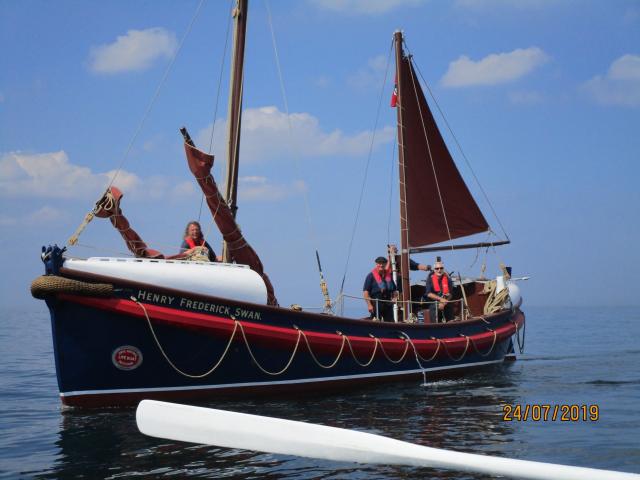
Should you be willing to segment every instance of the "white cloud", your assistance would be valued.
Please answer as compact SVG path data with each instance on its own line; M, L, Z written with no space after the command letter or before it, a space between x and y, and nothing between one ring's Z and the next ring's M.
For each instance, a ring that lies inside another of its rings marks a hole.
M27 215L24 220L24 223L29 226L35 226L59 221L67 217L66 213L60 210L50 206L45 206Z
M77 198L96 199L110 183L116 171L112 170L102 173L95 173L90 168L72 164L64 151L50 153L28 154L13 152L0 156L0 197L23 197L28 196L48 198ZM196 192L193 181L178 180L160 175L143 178L121 169L113 182L125 195L151 199L166 198L179 198L193 196Z
M318 157L331 155L352 156L365 155L369 150L372 139L372 132L367 130L350 135L345 134L341 130L325 131L320 127L318 119L307 113L293 113L288 116L273 106L244 110L242 120L242 142L240 152L243 162L255 162L268 159L297 156L298 157ZM226 128L226 121L220 119L215 125L214 151L221 155L224 151ZM374 147L390 142L395 137L395 128L388 125L375 134ZM195 135L196 145L209 146L211 132L211 125Z
M505 53L491 54L478 61L474 61L466 56L462 56L449 64L448 70L441 80L442 85L449 87L462 87L478 85L494 85L507 83L517 80L547 62L549 58L545 52L536 46L525 49L517 49L511 52Z
M315 4L318 8L348 14L361 14L376 15L386 13L392 10L401 8L418 6L424 4L426 0L311 0L311 3Z
M239 185L238 189L241 200L246 201L276 201L294 195L299 194L307 189L303 181L295 181L287 185L279 184L275 184L265 177L259 176L246 176L239 178Z
M43 206L40 209L19 217L14 217L4 214L0 214L0 227L27 226L38 226L58 222L67 218L69 216L66 212L50 206Z
M558 0L455 0L455 6L459 8L478 10L486 10L491 11L497 8L509 8L520 9L543 8L555 4L559 4Z
M94 174L89 168L76 165L70 163L67 154L63 151L35 154L25 154L18 152L11 152L0 157L0 195L16 197L23 196L35 196L55 198L79 198L91 194L97 194L107 186L115 171ZM116 183L124 190L135 188L139 181L136 175L121 170Z
M604 105L614 105L632 107L636 107L640 106L640 56L630 54L626 54L614 61L610 66L608 71L604 76L598 75L583 84L582 87L597 103Z
M0 213L0 227L10 227L16 225L18 223L16 218Z
M368 61L367 67L359 69L356 73L347 78L347 83L351 86L359 90L374 88L380 88L380 87L384 80L384 74L387 69L388 57L384 55L378 55Z
M331 85L332 81L331 78L325 75L321 75L313 80L313 84L317 87L322 88L326 88Z
M171 190L171 195L174 197L187 197L195 194L196 190L194 185L194 181L184 181L186 182L181 182L175 185Z
M637 22L640 18L640 8L638 7L632 6L627 9L623 17L623 23L628 24L632 24Z
M532 91L513 91L508 93L508 98L510 102L515 105L534 105L539 104L544 101L544 96L540 92Z
M126 35L118 36L115 42L90 48L90 68L93 72L103 74L111 74L129 71L140 71L149 68L155 60L163 57L170 58L177 48L177 41L175 35L162 28L151 28L143 30L129 30Z

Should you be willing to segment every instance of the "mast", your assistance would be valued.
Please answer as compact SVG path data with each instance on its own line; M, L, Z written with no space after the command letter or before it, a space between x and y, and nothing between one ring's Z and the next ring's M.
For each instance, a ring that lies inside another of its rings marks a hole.
M409 257L407 209L406 181L405 172L405 129L403 121L404 87L400 70L403 58L403 52L402 48L403 36L401 31L396 31L394 35L396 59L397 103L397 113L399 161L399 184L400 206L400 232L401 254L400 269L402 289L402 297L403 315L402 320L406 321L409 317L411 295L410 290L409 267Z
M225 200L235 220L237 209L237 191L240 136L243 87L243 74L245 43L248 6L248 0L238 0L232 14L235 19L232 64L230 82L230 89L228 115L228 140L227 173L225 184ZM223 262L231 261L227 243L223 241Z

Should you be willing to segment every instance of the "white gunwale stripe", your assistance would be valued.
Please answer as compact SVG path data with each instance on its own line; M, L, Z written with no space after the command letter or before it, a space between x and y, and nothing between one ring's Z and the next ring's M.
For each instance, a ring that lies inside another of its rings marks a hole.
M171 387L162 387L131 389L95 390L60 392L60 397L68 398L77 396L88 395L99 395L122 394L150 392L187 391L198 390L212 390L230 388L241 388L261 386L268 386L311 383L320 383L328 381L335 381L356 379L406 375L425 372L432 372L446 370L451 370L492 364L503 363L502 359L496 360L430 368L398 371L328 377L319 377L307 379L288 380L268 382L254 382L223 384Z

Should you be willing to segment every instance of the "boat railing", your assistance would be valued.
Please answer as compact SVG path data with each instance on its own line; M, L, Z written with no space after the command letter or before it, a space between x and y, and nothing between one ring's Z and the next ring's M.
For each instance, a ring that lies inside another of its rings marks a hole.
M395 300L371 299L382 303L386 303L399 306L397 308L402 308L406 305L410 306L411 313L409 323L422 323L424 318L423 311L429 309L431 305L437 304L437 301L412 301L404 302L399 298ZM345 299L351 303L349 307L365 300L362 295L351 295L344 293L338 295L333 304L334 309L338 311L340 315L344 314L345 310L353 311L353 308L345 308ZM450 305L460 303L460 311L463 312L460 320L465 320L468 316L468 311L465 307L464 298L449 300Z

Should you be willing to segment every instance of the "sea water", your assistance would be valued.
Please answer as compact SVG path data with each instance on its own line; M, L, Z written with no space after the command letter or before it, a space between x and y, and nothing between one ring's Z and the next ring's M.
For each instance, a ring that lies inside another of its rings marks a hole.
M212 401L200 405L360 430L433 447L514 458L636 472L640 472L640 308L528 308L525 353L514 363L458 380L388 384L335 394L292 399L255 397L248 400ZM137 431L134 409L62 410L58 397L48 314L41 304L30 309L1 311L0 344L2 363L0 374L0 478L74 479L123 478L340 479L383 479L412 478L483 479L487 476L421 468L344 463L181 443L146 437ZM519 419L505 420L505 408L518 406L597 406L599 418L573 421Z

